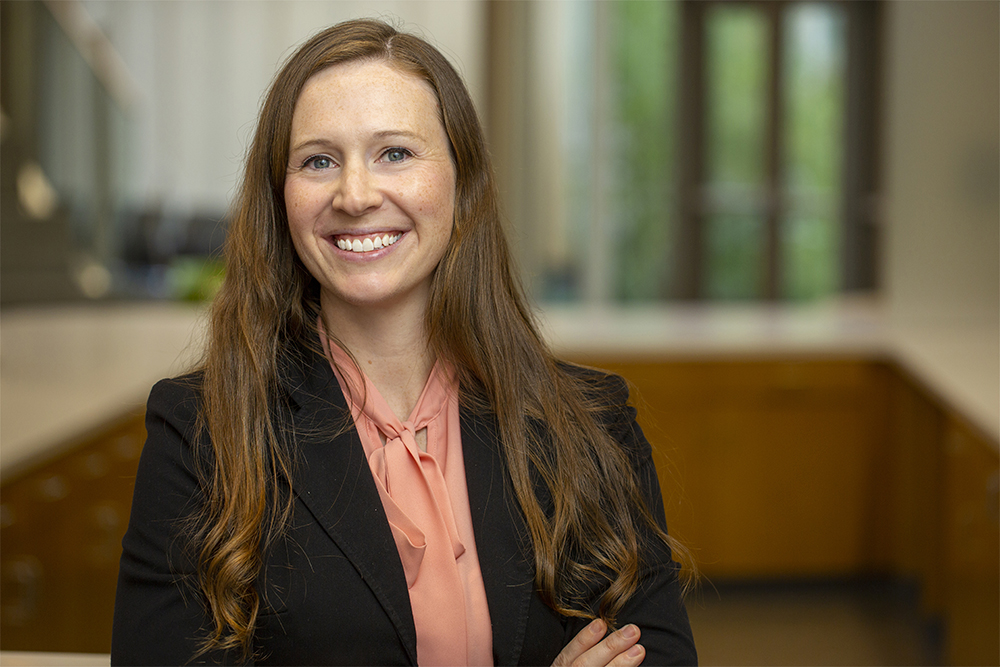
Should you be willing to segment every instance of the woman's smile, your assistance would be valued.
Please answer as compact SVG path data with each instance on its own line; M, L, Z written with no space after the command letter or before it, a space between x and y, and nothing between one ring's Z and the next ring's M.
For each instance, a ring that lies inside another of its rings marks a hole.
M356 254L363 253L367 254L379 249L388 248L394 244L401 238L402 234L398 233L383 233L385 234L345 235L337 235L333 237L335 245L342 250L351 252Z

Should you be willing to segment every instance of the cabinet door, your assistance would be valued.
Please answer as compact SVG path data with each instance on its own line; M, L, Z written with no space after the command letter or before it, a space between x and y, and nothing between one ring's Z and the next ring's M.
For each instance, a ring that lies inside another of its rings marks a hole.
M133 414L69 446L65 454L7 483L0 490L0 538L2 542L0 600L0 648L6 651L46 651L102 653L110 652L112 617L122 538L127 526L136 468L145 434L142 414Z
M998 496L1000 461L997 450L961 423L954 422L949 425L946 441L946 505L947 531L945 537L947 553L946 602L948 633L948 662L954 665L1000 665L1000 518L1000 500Z

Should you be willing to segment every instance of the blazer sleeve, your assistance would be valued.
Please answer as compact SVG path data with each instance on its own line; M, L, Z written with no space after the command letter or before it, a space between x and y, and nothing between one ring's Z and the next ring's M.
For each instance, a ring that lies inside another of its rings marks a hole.
M145 420L147 439L140 458L128 529L123 539L114 616L111 659L113 665L170 665L230 663L234 657L225 653L210 653L193 660L208 626L205 607L197 587L194 560L188 550L183 523L198 509L202 493L197 472L193 442L198 399L194 379L163 380L153 387L148 401Z
M659 539L649 535L643 541L643 566L638 590L626 604L617 618L619 627L631 623L639 626L641 634L639 643L647 650L643 665L697 665L697 654L692 633L683 600L682 587L678 574L681 566L673 560L670 548ZM636 420L636 410L628 402L628 389L622 377L613 375L607 377L606 394L610 408L605 417L609 433L630 455L648 507L663 530L667 529L661 491L650 445ZM588 621L575 619L569 625L567 639L572 638Z

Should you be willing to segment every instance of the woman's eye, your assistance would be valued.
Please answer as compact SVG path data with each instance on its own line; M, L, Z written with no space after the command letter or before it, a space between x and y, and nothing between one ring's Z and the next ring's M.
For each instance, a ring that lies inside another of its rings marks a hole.
M411 155L409 150L401 148L390 148L383 155L383 159L387 162L398 162L404 160Z
M334 164L330 158L322 155L317 155L309 158L305 161L304 166L314 169L322 170L331 168Z

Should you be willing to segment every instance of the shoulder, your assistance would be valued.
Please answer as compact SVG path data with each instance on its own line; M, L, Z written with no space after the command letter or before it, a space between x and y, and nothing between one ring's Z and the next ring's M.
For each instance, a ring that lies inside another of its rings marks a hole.
M202 402L201 396L202 376L200 371L176 377L161 380L152 387L147 401L146 412L147 430L151 423L158 420L169 424L186 434L191 435L198 420Z
M608 371L559 361L559 368L567 376L571 378L583 399L586 409L606 432L610 440L625 450L633 461L634 466L646 465L646 461L651 455L651 448L637 421L637 411L630 401L630 392L628 382L620 375Z
M185 478L186 483L199 476L197 471L211 462L211 449L200 419L202 400L202 375L198 372L158 381L151 389L147 403L145 417L146 440L140 460L140 473L163 475L167 471L173 471Z
M558 366L572 384L572 390L581 398L586 409L607 429L615 436L620 436L619 430L635 421L636 412L629 402L629 388L625 379L617 374L599 369L559 361Z
M586 399L598 401L602 405L609 408L618 407L623 407L628 403L629 391L627 382L620 375L604 370L560 360L557 364L558 369L581 389Z
M197 371L175 377L163 379L154 384L150 392L148 406L160 408L164 407L179 408L183 410L197 410L199 406L203 379L202 371Z

